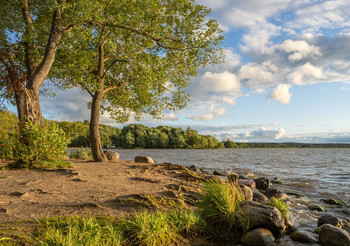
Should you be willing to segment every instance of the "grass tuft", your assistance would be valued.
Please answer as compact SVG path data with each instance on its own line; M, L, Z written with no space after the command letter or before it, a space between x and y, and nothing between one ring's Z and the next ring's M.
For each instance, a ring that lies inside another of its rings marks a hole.
M286 220L287 217L289 213L289 210L287 205L285 201L284 200L272 197L268 202L268 205L272 206L278 209L281 213L284 220Z

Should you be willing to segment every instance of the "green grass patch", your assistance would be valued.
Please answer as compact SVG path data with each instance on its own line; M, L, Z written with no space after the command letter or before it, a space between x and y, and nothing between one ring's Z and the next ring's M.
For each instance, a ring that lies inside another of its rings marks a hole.
M113 245L122 245L123 241L123 232L117 227L112 218L108 217L99 218L94 216L86 217L79 217L75 216L73 217L58 217L42 220L39 223L39 231L37 238L41 245L88 245L92 246Z
M222 182L209 182L204 185L203 189L204 193L198 205L200 209L202 217L208 222L208 229L213 233L222 238L229 238L232 230L236 232L245 231L248 227L248 221L246 217L240 210L239 203L244 200L244 195L238 185L237 186Z
M281 213L283 218L286 219L289 213L289 211L288 206L284 200L272 197L268 202L268 205L272 206L278 209Z
M92 152L93 151L89 150L81 149L83 150L78 150L74 152L72 152L69 156L70 159L88 160L93 160L93 157Z

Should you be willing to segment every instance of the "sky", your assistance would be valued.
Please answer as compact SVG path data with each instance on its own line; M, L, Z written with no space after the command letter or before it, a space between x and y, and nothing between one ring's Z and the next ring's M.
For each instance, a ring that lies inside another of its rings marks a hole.
M200 4L206 5L213 10L210 17L218 20L224 32L225 40L223 45L226 55L224 63L199 69L199 75L193 79L187 90L191 95L191 99L184 111L166 112L162 120L145 116L139 123L131 119L128 123L137 123L149 126L165 125L185 128L189 127L198 130L200 134L210 134L221 140L229 138L237 142L271 142L350 143L350 1L346 0L325 1L321 0L196 0ZM86 107L91 98L77 89L62 92L58 91L56 98L41 98L41 105L44 117L57 120L80 121L89 120L90 110ZM118 124L106 115L102 115L101 123L122 127L126 124ZM44 86L53 88L52 84L48 83Z

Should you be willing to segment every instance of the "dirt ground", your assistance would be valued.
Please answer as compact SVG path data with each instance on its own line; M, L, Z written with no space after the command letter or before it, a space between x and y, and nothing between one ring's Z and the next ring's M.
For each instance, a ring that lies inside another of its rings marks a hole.
M202 178L189 170L180 166L169 164L162 164L158 165L126 161L103 163L96 163L85 161L73 161L75 168L36 170L0 170L0 224L17 221L42 219L47 217L96 214L118 216L135 211L140 206L133 206L126 201L133 201L137 198L143 199L143 195L165 196L171 200L177 197L185 197L185 204L191 205L191 197L194 198L198 187L198 183ZM142 205L149 206L149 200ZM0 167L7 164L1 163Z

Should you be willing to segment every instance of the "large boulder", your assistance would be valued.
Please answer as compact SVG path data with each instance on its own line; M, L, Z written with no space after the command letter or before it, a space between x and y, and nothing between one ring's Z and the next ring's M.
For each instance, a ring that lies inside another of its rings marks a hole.
M275 239L272 233L268 230L264 228L259 228L248 232L243 236L241 240L243 244L243 245L250 246L266 246L271 244Z
M285 220L285 222L287 229L287 233L291 233L297 230L298 230L298 229L300 225L297 219L293 214L292 212L288 212L284 220Z
M260 190L265 190L270 187L270 180L266 177L261 177L254 179L254 180L256 184L256 188Z
M135 158L135 162L144 163L148 163L153 164L154 162L151 157L147 156L136 156Z
M242 201L240 204L241 210L247 217L249 222L249 226L251 229L260 228L265 228L270 230L273 234L277 235L281 234L286 231L286 226L283 218L281 212L277 208L270 206L261 204L257 202L251 201Z
M324 224L321 228L321 230L319 236L319 240L322 246L349 246L350 244L350 238L349 233L342 229L329 224Z
M114 151L109 150L105 150L104 153L108 160L113 161L118 161L119 159L119 153Z
M340 226L341 221L336 217L330 214L324 214L318 218L317 227L318 225L318 227L323 225L324 224L330 224L334 226Z
M299 230L297 231L296 231L291 234L290 233L290 237L293 241L297 241L303 243L316 243L318 241L315 234L314 233L303 230Z
M286 193L282 192L275 188L269 187L271 188L267 188L264 192L265 195L269 198L270 198L274 197L279 199L283 199L283 200L288 198L288 195Z

